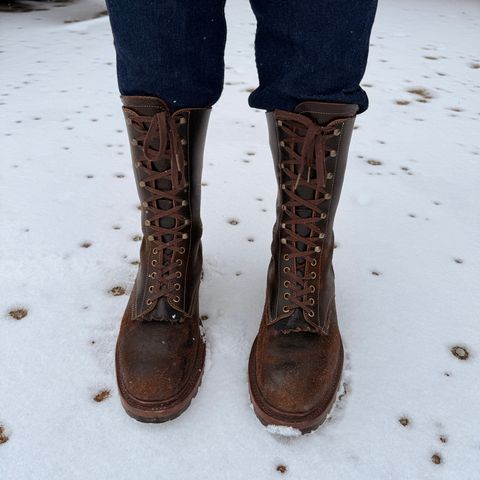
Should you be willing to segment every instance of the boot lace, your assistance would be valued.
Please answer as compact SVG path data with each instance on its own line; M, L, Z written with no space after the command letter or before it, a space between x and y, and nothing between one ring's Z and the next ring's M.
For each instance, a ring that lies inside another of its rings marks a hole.
M142 171L139 187L144 190L142 206L144 213L144 223L147 242L151 242L152 253L150 278L158 280L149 287L149 297L146 302L149 306L162 297L167 297L178 303L181 299L176 293L181 287L179 280L182 276L182 271L178 269L183 263L182 259L172 260L175 253L184 254L186 248L182 245L188 237L186 230L190 224L190 219L186 218L182 210L189 203L185 198L185 190L188 186L185 174L186 165L183 148L187 141L179 135L178 126L187 122L183 116L176 118L163 111L151 116L143 116L127 109L129 115L128 123L138 132L132 143L141 147L143 152L143 158L135 162L134 166ZM173 292L171 287L172 281L174 287Z
M283 306L284 313L289 313L292 308L299 308L312 318L315 314L313 308L315 301L313 294L317 288L313 281L318 276L312 268L307 276L307 266L315 267L319 261L326 232L329 201L332 197L329 189L335 173L327 171L325 157L336 157L337 151L329 147L327 142L331 138L340 135L341 129L336 126L321 126L306 116L279 110L276 115L277 125L281 133L280 146L284 153L280 167L282 182L281 186L283 194L281 224L281 252L284 261L294 261L283 268L285 293L284 297L291 306Z

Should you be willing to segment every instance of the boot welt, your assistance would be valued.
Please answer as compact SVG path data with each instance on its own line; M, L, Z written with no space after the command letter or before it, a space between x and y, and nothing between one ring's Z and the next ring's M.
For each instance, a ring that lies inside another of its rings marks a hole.
M341 351L341 358L338 364L337 375L338 381L332 390L332 394L327 402L308 412L300 414L288 412L283 412L268 404L261 394L256 381L255 355L256 349L256 340L254 341L249 360L249 389L250 397L254 411L257 417L264 426L278 426L291 427L300 431L302 435L309 433L315 430L323 424L332 410L336 402L338 393L341 383L341 376L343 368L344 355L343 344Z

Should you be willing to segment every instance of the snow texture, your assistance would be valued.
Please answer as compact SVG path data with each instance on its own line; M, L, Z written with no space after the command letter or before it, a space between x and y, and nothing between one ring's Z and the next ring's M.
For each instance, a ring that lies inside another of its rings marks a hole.
M247 107L248 94L257 84L253 50L255 21L246 1L227 1L229 31L224 95L213 111L206 149L203 196L205 274L200 292L208 350L208 362L202 385L189 410L175 421L160 425L143 425L128 417L121 408L114 377L114 346L119 324L136 273L140 234L138 204L116 84L114 54L108 21L98 0L69 3L36 4L31 12L0 12L1 217L0 380L0 480L181 479L347 479L392 480L447 479L478 480L480 476L479 182L480 6L476 0L382 0L372 38L370 62L363 84L370 96L371 109L358 119L342 198L336 222L336 267L338 314L346 349L345 391L329 421L314 434L293 438L271 435L253 415L247 390L247 358L262 312L276 189L263 113Z

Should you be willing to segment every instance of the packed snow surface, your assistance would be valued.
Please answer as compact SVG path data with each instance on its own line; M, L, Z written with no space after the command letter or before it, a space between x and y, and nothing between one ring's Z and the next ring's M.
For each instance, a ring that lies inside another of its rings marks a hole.
M0 220L0 480L254 479L353 480L480 479L480 249L479 192L480 132L480 4L474 0L381 0L372 38L370 62L363 84L370 96L371 107L357 122L344 189L336 223L337 248L335 255L338 314L346 349L345 390L328 422L315 434L290 438L271 434L254 416L247 393L247 359L262 312L276 189L263 112L248 108L247 95L257 84L253 50L255 20L246 1L229 0L226 7L229 27L224 95L213 111L206 149L203 188L205 273L200 294L208 350L207 367L199 393L186 413L172 423L144 425L126 416L120 404L114 373L114 346L119 324L136 273L140 234L138 203L116 83L114 52L104 5L97 0L69 3L16 4L26 11L6 12L5 4L0 5Z

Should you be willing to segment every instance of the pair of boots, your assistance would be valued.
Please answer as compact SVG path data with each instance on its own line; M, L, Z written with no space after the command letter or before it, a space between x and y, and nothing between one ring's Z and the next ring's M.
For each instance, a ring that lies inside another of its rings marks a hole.
M310 101L299 104L293 112L278 110L266 113L278 185L277 218L273 232L272 258L269 266L265 307L258 334L252 348L249 363L250 394L255 413L263 424L293 427L305 434L323 423L334 402L340 382L343 363L343 348L336 317L332 255L334 247L333 222L340 194L357 106ZM128 414L143 422L163 422L177 417L188 407L200 384L204 367L205 341L199 316L198 297L202 266L200 195L203 151L210 109L183 109L172 113L160 98L128 96L122 98L138 191L142 207L142 226L144 237L141 245L139 270L122 322L116 348L116 372L122 403Z

